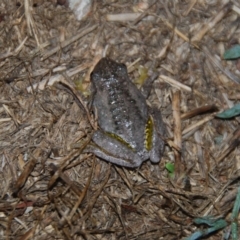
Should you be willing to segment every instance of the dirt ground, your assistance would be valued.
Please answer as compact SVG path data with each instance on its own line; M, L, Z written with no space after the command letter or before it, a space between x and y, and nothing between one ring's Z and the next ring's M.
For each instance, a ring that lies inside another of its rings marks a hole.
M217 219L223 219L230 224L230 218L240 181L239 117L228 119L217 118L216 114L236 104L240 98L240 60L228 61L223 59L224 52L236 44L240 44L240 4L238 0L177 0L171 1L163 0L121 1L113 0L93 1L88 15L79 22L66 4L60 4L53 0L49 1L39 0L34 1L0 0L0 181L0 239L141 239L185 239L199 229L208 229L207 225L197 225L193 220L200 217L212 216ZM130 78L140 87L152 70L158 73L158 78L154 81L148 101L149 106L157 106L161 111L163 119L166 125L165 152L159 164L153 164L149 161L144 162L141 167L134 169L123 168L107 162L91 154L83 153L83 149L90 143L92 134L97 128L97 118L88 104L91 98L90 75L95 65L104 55L127 65ZM203 239L223 239L223 235L231 231L228 225ZM170 174L165 164L173 164L174 172Z

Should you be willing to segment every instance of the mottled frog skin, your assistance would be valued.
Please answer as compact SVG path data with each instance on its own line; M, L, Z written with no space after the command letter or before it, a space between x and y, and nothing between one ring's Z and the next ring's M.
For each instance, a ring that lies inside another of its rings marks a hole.
M95 132L92 138L94 143L89 147L89 151L101 158L112 163L122 166L132 168L140 166L143 162L149 159L154 163L159 163L164 150L164 143L163 139L165 127L159 110L148 107L145 98L141 92L129 78L126 67L123 63L118 63L108 58L102 58L97 64L91 74L91 80L93 87L93 108L98 119L99 130Z

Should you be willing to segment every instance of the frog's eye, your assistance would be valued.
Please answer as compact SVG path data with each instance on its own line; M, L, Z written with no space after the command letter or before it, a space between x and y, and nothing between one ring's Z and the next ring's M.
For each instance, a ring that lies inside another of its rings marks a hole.
M95 71L91 72L90 77L91 81L95 82L99 81L102 77L100 76L102 76L101 72L93 72Z
M93 77L94 73L92 72L91 71L90 78L92 80L94 76Z
M91 81L93 81L97 78L96 74L97 75L96 73L92 72L91 71L90 77Z
M118 64L117 73L119 75L127 76L125 75L127 75L127 68L125 64L121 63L122 64Z

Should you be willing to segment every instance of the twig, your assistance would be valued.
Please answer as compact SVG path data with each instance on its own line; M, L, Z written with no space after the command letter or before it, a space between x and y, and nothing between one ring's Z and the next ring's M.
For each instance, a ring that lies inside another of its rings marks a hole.
M86 30L80 30L82 31L71 38L64 41L60 43L60 45L56 47L49 51L46 51L43 55L41 59L42 61L46 59L52 55L57 52L61 49L71 44L87 34L91 32L95 29L96 29L98 25L92 25L94 26L84 29Z

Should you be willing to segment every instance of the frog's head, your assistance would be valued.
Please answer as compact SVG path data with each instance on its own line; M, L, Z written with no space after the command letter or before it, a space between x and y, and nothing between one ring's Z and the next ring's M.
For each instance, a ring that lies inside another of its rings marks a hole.
M120 78L125 79L127 75L127 70L126 65L122 63L118 63L109 58L105 57L106 58L102 58L96 65L94 69L91 74L91 81L96 85L97 85L101 82L105 82L110 81L117 79L118 79L119 82L122 79Z

